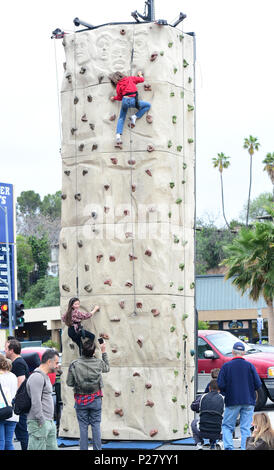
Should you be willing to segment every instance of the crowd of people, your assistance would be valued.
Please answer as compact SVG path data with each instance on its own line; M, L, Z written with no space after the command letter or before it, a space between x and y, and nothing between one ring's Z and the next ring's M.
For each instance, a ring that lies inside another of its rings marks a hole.
M191 409L197 414L191 425L193 435L197 449L203 449L204 439L209 439L210 447L228 450L234 450L233 439L237 422L240 426L242 450L274 450L274 432L267 413L254 413L257 392L262 385L254 365L244 359L245 349L244 343L239 341L234 344L232 352L234 358L224 364L221 369L213 369L211 373L212 379L206 388L204 394L198 396L191 405ZM31 372L21 353L21 343L13 337L8 337L5 346L5 355L0 353L0 450L14 450L13 441L15 436L20 443L22 450L58 450L56 424L54 420L54 404L52 394L52 386L49 375L58 371L60 364L57 350L48 348L42 356L40 365ZM72 298L69 303L68 308L62 319L68 327L69 336L79 348L79 357L70 363L65 383L73 389L75 410L80 432L80 450L88 450L88 430L91 425L94 450L101 450L101 423L103 388L102 373L106 373L110 370L105 341L96 343L95 335L82 327L81 321L91 317L100 309L96 305L89 314L79 311L80 303L79 298ZM30 403L28 411L15 415L14 400L25 383ZM102 357L98 358L97 349L101 351Z
M213 369L211 373L212 379L206 388L204 394L198 396L191 405L191 409L198 414L191 424L192 431L197 450L203 449L204 439L209 439L210 447L219 449L230 450L234 450L234 440L236 424L240 424L241 444L241 450L274 450L274 434L269 417L266 413L254 413L256 401L256 393L262 387L262 383L254 365L244 359L245 347L244 343L238 341L234 344L232 352L233 356L232 360L227 362L219 369Z

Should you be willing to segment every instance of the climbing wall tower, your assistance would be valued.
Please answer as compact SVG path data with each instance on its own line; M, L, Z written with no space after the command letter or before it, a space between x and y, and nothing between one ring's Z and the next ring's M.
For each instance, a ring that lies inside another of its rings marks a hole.
M190 404L194 396L194 214L195 210L194 183L195 130L193 37L170 26L161 26L151 23L111 25L64 36L66 60L61 96L62 110L62 152L63 170L62 193L62 227L60 237L60 273L61 313L65 313L70 297L79 296L82 310L89 311L97 303L101 310L90 320L83 322L86 328L105 338L111 371L103 376L104 384L102 435L103 439L166 440L188 436L192 417ZM121 149L114 147L117 121L122 103L109 100L116 93L108 78L110 73L118 71L135 76L140 69L144 73L145 82L138 85L139 99L152 103L150 111L130 129L126 120ZM78 356L78 347L69 339L65 325L62 333L63 357L62 395L64 406L60 428L60 436L79 437L79 431L74 408L73 390L65 385L69 363Z

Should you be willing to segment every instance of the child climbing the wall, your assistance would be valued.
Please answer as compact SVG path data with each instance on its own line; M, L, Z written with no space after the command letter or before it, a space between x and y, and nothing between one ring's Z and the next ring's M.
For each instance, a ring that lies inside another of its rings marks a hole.
M82 350L81 340L85 338L90 339L94 342L95 335L91 332L84 329L81 323L81 321L92 317L99 310L99 306L95 306L93 310L89 313L84 313L79 310L80 302L78 298L74 297L69 300L68 307L66 313L62 315L62 319L68 327L68 336L78 345L80 356L81 354Z
M130 117L130 122L129 126L132 128L135 127L136 120L141 118L145 112L149 111L151 105L147 102L143 101L139 101L138 96L137 84L144 82L144 78L141 71L139 71L136 76L124 76L121 72L117 72L113 73L110 77L111 82L116 88L116 96L113 96L109 99L112 101L122 101L121 109L119 118L117 123L116 136L116 145L119 146L122 144L121 136L123 132L124 125L127 112L129 108L136 108L138 111Z

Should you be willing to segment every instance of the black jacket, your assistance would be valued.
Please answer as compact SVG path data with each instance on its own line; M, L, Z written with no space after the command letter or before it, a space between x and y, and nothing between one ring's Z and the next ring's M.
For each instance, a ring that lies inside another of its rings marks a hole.
M222 429L222 423L224 408L224 398L221 394L216 391L211 391L211 392L201 395L191 404L191 409L194 411L199 413L199 428L201 437L211 439L219 439Z

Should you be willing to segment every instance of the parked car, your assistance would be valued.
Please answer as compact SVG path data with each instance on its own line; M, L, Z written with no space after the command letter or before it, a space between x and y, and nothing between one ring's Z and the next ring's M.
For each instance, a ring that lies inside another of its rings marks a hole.
M240 339L229 332L216 330L198 330L198 394L204 391L207 384L211 379L211 370L215 368L221 368L224 363L232 360L232 348L234 343ZM274 353L266 353L255 349L253 344L250 346L244 343L246 350L245 359L254 365L262 382L262 387L259 389L255 409L260 410L263 408L268 398L274 402Z

